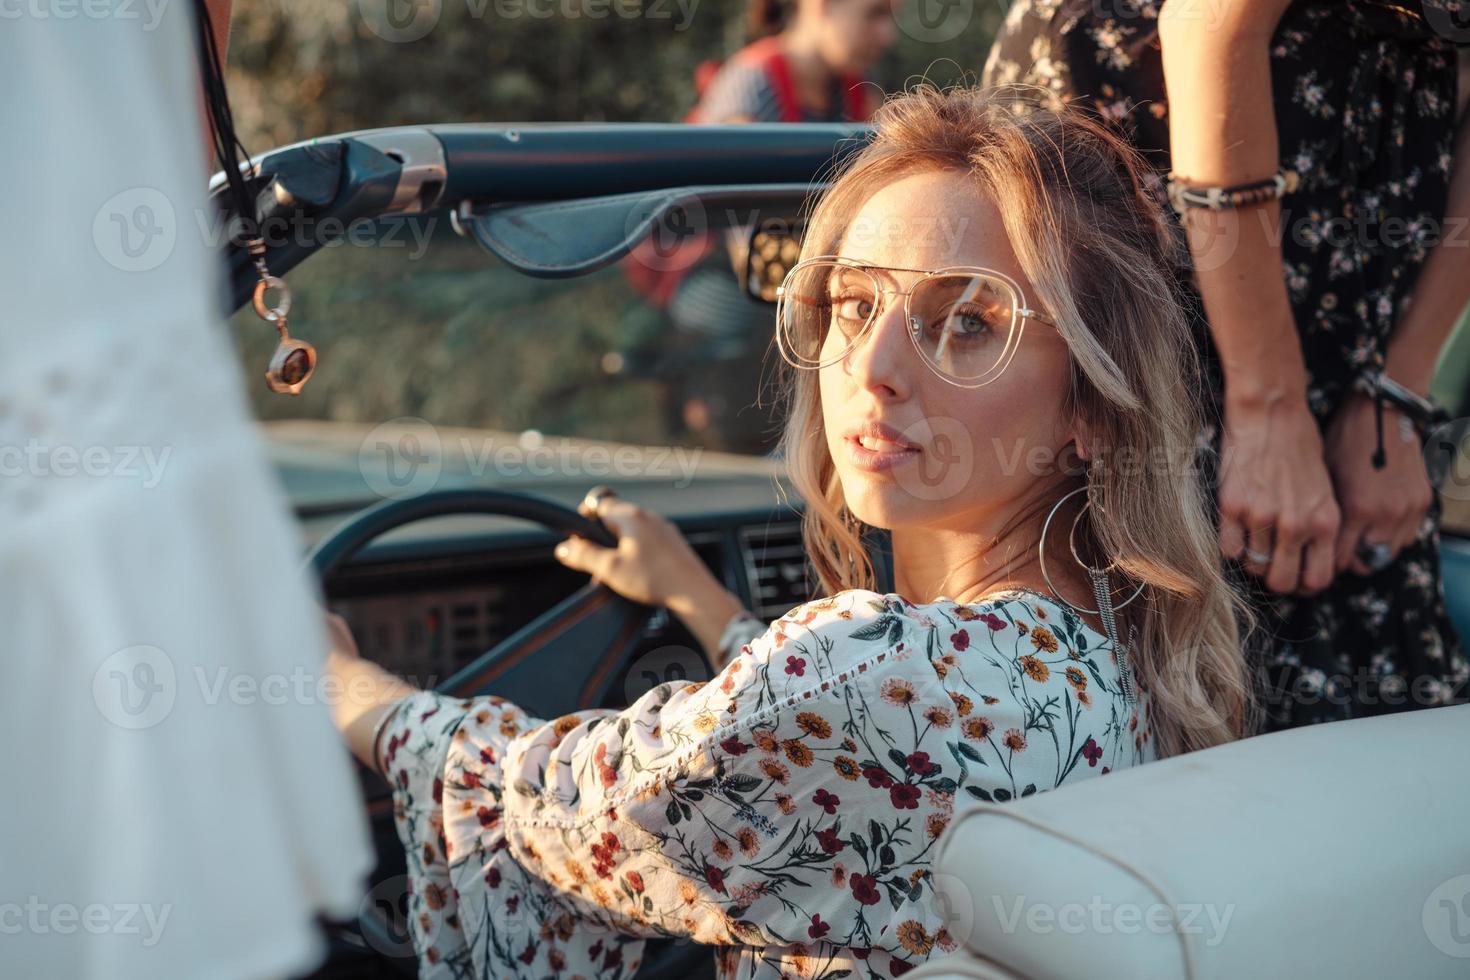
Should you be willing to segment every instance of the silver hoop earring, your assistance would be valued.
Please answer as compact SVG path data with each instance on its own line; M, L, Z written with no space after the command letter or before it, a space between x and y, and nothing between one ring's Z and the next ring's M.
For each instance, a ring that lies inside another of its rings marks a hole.
M1106 633L1116 652L1122 692L1129 705L1137 705L1136 694L1128 658L1128 650L1137 643L1137 625L1130 625L1129 644L1122 643L1117 633L1115 612L1137 599L1145 589L1147 583L1139 583L1133 594L1121 603L1113 604L1108 567L1096 568L1087 564L1078 553L1075 538L1076 530L1082 515L1092 504L1089 498L1075 516L1069 534L1069 548L1075 561L1086 570L1092 583L1097 609L1086 609L1063 597L1051 579L1046 565L1045 542L1051 524L1058 510L1070 498L1090 488L1086 484L1065 494L1057 500L1044 522L1038 547L1039 563L1043 578L1052 594L1058 601L1079 612L1099 615L1102 619Z

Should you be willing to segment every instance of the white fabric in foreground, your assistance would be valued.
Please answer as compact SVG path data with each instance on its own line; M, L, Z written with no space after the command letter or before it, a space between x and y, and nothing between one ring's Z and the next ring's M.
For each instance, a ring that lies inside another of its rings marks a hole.
M1141 767L1055 792L958 813L942 841L934 872L954 933L968 950L910 973L914 980L956 980L973 977L1060 978L1297 978L1465 977L1470 971L1470 847L1464 831L1470 796L1463 774L1464 735L1470 728L1470 706L1461 705L1330 724L1265 735Z
M350 760L330 721L320 678L325 640L284 502L251 422L216 298L219 284L203 209L205 179L189 4L18 5L0 26L0 89L8 93L0 146L7 227L0 246L0 583L0 621L5 627L0 683L4 810L0 827L0 973L20 977L246 980L306 973L324 952L314 914L349 917L356 912L373 859Z

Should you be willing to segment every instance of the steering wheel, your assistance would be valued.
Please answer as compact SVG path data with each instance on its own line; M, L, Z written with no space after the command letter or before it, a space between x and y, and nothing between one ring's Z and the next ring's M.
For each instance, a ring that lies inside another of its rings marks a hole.
M492 693L506 698L532 716L547 719L600 705L629 665L641 631L654 609L618 595L606 586L590 582L437 686L436 690L460 699ZM385 501L354 516L315 546L306 561L323 583L371 543L392 530L432 517L473 514L513 517L536 523L562 536L574 534L609 548L618 542L606 526L556 502L527 494L475 489L437 491L406 499ZM407 946L407 929L390 921L388 912L397 904L390 900L363 904L357 921L358 937L370 948L390 956L395 969L407 976L416 975L416 960L401 953ZM696 976L709 970L712 958L703 948L686 944L650 948L639 978ZM380 809L392 790L368 796L369 811ZM351 937L351 925L338 930Z

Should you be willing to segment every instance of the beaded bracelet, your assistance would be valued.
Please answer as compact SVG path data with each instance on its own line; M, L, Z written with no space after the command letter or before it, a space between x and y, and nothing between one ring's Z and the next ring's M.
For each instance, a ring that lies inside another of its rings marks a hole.
M1226 208L1236 208L1258 204L1277 199L1297 190L1301 179L1295 170L1285 169L1272 176L1262 180L1230 186L1192 187L1185 185L1173 171L1167 175L1167 192L1171 206L1181 216L1190 208L1206 208L1217 211Z

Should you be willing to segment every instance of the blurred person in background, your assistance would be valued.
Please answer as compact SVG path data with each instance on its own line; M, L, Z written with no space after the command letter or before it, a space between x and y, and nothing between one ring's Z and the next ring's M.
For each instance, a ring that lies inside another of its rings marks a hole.
M698 123L867 121L881 101L881 89L864 84L864 75L896 40L895 0L748 0L746 29L751 42L724 63L705 62L696 81L701 97L685 121Z
M1121 126L1154 166L1159 193L1171 187L1194 262L1179 274L1203 321L1198 333L1209 371L1215 421L1204 431L1206 479L1218 490L1220 549L1247 584L1271 632L1261 641L1270 729L1464 700L1470 670L1446 609L1439 571L1439 507L1420 447L1433 427L1427 401L1412 411L1376 398L1381 375L1422 401L1427 396L1438 354L1470 298L1464 248L1450 234L1470 216L1470 136L1457 111L1457 54L1470 33L1455 26L1449 1L1263 0L1214 5L1146 0L1094 6L1017 0L984 66L984 84L1028 83L1061 102L1086 104ZM1199 206L1215 189L1225 207Z
M773 448L778 423L772 402L751 397L761 389L762 358L770 340L771 308L749 299L742 283L748 229L733 231L723 243L716 234L699 234L675 245L680 251L646 261L653 243L634 250L628 266L629 277L641 292L663 308L678 331L672 347L675 354L664 367L670 424L696 432L708 448L761 454ZM705 124L750 123L866 122L882 101L882 90L863 77L896 40L895 0L749 0L746 20L749 43L728 60L703 62L696 76L699 101L684 121ZM680 357L728 360L730 371L700 372L699 392L685 391Z

